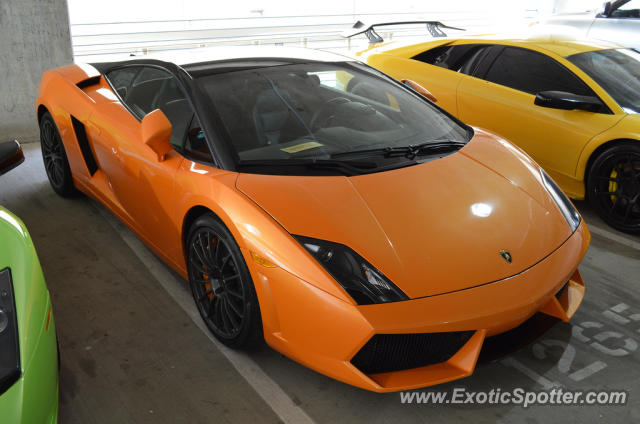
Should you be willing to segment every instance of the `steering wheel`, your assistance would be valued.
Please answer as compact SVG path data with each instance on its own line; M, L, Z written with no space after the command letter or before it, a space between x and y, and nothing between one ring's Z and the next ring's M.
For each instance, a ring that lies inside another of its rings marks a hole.
M319 107L313 115L310 121L310 128L313 130L317 129L321 126L317 124L326 124L335 116L332 113L334 108L339 105L351 102L352 101L344 97L336 97L327 101L321 106Z

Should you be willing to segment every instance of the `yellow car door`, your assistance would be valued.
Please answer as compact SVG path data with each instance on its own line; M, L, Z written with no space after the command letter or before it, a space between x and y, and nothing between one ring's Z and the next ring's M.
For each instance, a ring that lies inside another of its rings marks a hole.
M575 174L581 151L591 138L616 124L621 117L612 113L605 103L596 111L578 110L565 110L539 106L533 103L537 93L545 91L561 91L586 96L598 97L587 85L572 72L554 59L542 53L529 49L511 46L495 45L478 64L473 74L477 76L464 76L458 87L457 96L459 117L468 124L485 128L498 134L522 148L544 167L572 197L580 198L584 197L584 187Z

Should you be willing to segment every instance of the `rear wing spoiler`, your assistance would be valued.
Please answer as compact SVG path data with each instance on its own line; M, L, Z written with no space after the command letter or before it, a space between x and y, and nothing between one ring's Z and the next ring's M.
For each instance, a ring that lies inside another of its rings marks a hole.
M444 33L443 29L450 29L462 31L466 31L464 29L450 26L448 26L438 21L404 21L390 22L376 23L368 25L358 20L349 30L344 31L341 35L346 38L349 38L364 33L368 39L370 43L384 42L383 38L375 31L375 27L399 25L422 24L426 24L427 31L429 32L432 37L446 37L446 33Z

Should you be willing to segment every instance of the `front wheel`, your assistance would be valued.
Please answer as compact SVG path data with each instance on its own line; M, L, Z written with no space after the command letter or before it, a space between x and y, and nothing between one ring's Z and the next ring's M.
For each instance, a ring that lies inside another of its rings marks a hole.
M640 233L640 145L625 142L612 147L604 151L595 159L588 175L587 194L590 203L599 216L609 225L621 231L631 233Z
M46 173L49 180L50 184L56 193L63 197L72 197L78 194L73 182L72 176L65 149L56 125L50 113L46 111L40 121L40 133L41 149Z
M257 346L263 339L259 305L250 273L239 248L228 229L212 214L206 214L196 220L190 229L186 248L187 266L191 291L201 316L209 329L222 343L233 348L247 348Z

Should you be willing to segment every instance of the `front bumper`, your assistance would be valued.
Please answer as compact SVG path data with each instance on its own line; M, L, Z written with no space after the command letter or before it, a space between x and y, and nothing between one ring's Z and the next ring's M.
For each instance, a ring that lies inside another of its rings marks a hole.
M359 306L346 303L322 291L279 268L266 269L252 262L250 266L262 310L265 339L269 345L293 359L319 372L346 383L377 392L386 392L419 388L466 377L472 373L486 337L498 334L514 328L539 312L567 321L574 315L584 296L584 284L577 267L588 247L590 235L583 221L571 237L551 254L532 267L506 279L446 294L386 304ZM462 346L441 362L415 368L368 374L355 367L353 359L375 334L399 334L448 333L465 332L469 335Z

